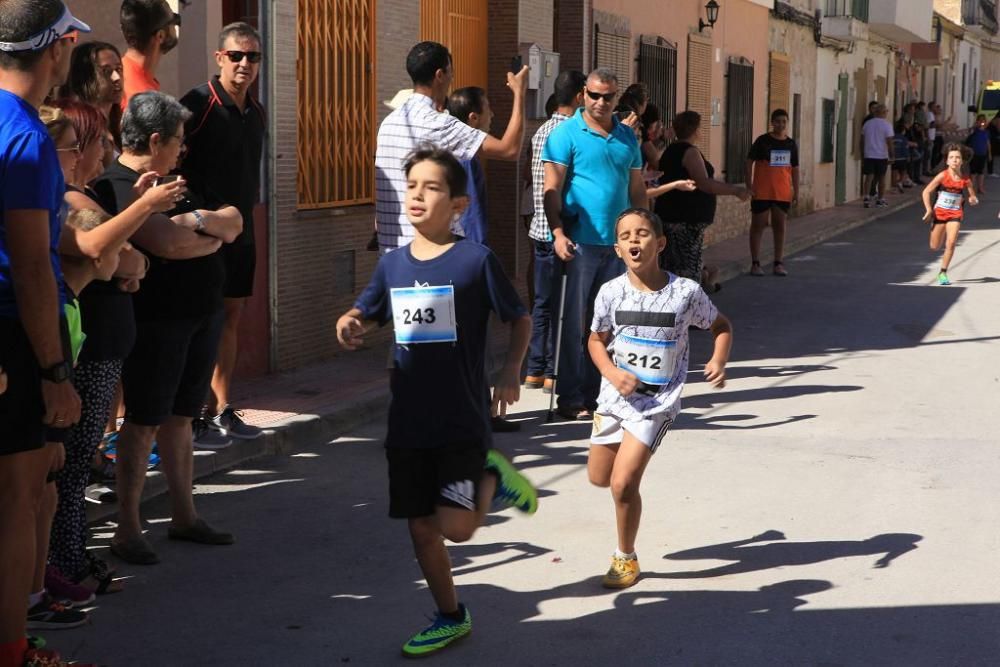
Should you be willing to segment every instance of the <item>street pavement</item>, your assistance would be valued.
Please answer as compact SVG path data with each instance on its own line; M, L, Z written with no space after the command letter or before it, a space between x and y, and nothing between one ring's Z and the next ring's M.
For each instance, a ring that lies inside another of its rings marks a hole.
M473 635L429 660L438 665L994 665L1000 662L1000 615L997 409L1000 345L1000 197L989 194L970 214L950 273L954 286L935 286L938 257L927 250L927 227L913 206L788 258L789 278L744 276L728 282L714 300L735 324L735 345L726 388L713 391L699 376L710 350L710 335L692 331L692 368L682 416L655 455L643 480L644 516L637 547L644 578L625 592L606 591L598 584L616 543L609 491L589 486L585 469L589 424L544 422L547 396L527 390L517 408L523 431L496 440L541 490L540 511L532 518L507 510L494 514L471 542L450 547L459 591L475 619ZM167 498L159 497L145 506L152 542L164 562L152 567L119 565L127 591L100 599L86 628L46 635L51 645L71 656L111 665L402 665L399 648L433 611L402 522L387 519L387 486L380 420L330 442L313 442L288 456L265 458L197 483L199 509L207 519L239 537L233 547L206 547L166 541ZM97 525L93 542L105 556L111 527Z

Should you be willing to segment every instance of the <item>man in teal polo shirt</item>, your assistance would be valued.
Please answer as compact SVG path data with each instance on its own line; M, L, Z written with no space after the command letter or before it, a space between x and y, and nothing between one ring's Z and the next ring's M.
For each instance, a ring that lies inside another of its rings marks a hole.
M613 112L618 94L617 77L611 70L598 68L588 76L584 91L584 107L550 134L543 149L541 158L544 164L544 208L553 234L555 252L566 265L567 284L557 385L559 414L565 418L589 420L595 407L600 384L600 376L586 352L585 335L598 289L606 282L622 274L626 268L613 250L615 222L619 214L630 207L647 207L647 200L642 175L642 158L633 129L619 121Z

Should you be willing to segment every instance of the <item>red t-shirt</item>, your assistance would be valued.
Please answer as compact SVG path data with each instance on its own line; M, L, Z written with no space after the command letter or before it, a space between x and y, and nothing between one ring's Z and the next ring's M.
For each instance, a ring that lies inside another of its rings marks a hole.
M122 57L123 73L123 94L121 105L123 111L127 108L128 102L132 96L142 92L160 90L160 82L139 63L126 55Z
M950 170L946 170L940 184L934 208L934 215L937 220L961 220L963 216L964 194L965 189L970 184L971 179L964 176L958 179L952 178Z

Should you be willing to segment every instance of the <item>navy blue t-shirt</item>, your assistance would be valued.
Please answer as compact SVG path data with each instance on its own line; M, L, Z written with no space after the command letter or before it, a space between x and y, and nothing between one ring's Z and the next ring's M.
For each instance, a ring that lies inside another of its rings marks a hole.
M465 238L486 245L487 235L486 190L485 175L480 160L475 157L470 160L461 162L467 174L469 203L460 219L465 234Z
M977 127L969 136L966 142L973 150L974 154L980 156L984 156L988 154L990 141L988 131Z
M452 286L454 293L454 308L457 342L395 345L391 385L391 400L385 446L389 448L429 448L467 444L471 447L487 447L491 444L489 387L485 369L489 312L494 311L502 321L508 322L524 315L526 310L495 255L486 246L460 239L447 251L434 259L423 261L413 258L409 245L383 256L379 261L371 281L355 303L363 318L383 325L393 320L391 288Z
M61 315L66 298L58 252L64 205L65 183L54 145L35 108L14 94L0 89L0 318L19 319L11 275L5 219L7 210L43 210L49 213L50 259L59 293L59 311Z

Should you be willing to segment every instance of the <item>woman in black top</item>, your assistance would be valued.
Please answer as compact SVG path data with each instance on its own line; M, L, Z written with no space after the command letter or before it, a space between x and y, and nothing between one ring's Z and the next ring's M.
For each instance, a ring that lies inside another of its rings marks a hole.
M149 260L128 246L127 241L151 213L169 210L183 191L183 182L153 186L157 174L145 175L135 191L136 201L119 215L88 232L65 225L60 240L60 254L96 258L116 247L121 248L121 264L116 282L93 282L79 294L83 325L87 337L74 373L73 383L81 398L81 418L65 444L65 465L57 481L59 501L52 525L49 552L50 577L63 577L98 593L112 592L115 588L109 567L86 550L87 526L84 492L88 481L91 461L101 440L122 364L134 340L130 290L136 290ZM103 211L85 184L101 172L103 152L102 138L106 130L105 118L98 109L81 101L64 99L55 102L53 107L43 107L43 117L52 135L71 134L75 139L61 144L72 144L60 152L60 163L67 186L65 200L69 209Z
M661 184L687 179L695 181L697 191L674 190L657 197L654 210L663 221L668 240L667 247L661 257L664 268L677 275L699 281L711 291L718 291L712 270L703 270L702 255L705 230L714 220L718 195L735 196L746 202L751 195L747 187L727 184L714 179L714 168L694 144L698 139L701 117L696 111L685 111L675 117L673 125L677 140L668 146L660 158Z

